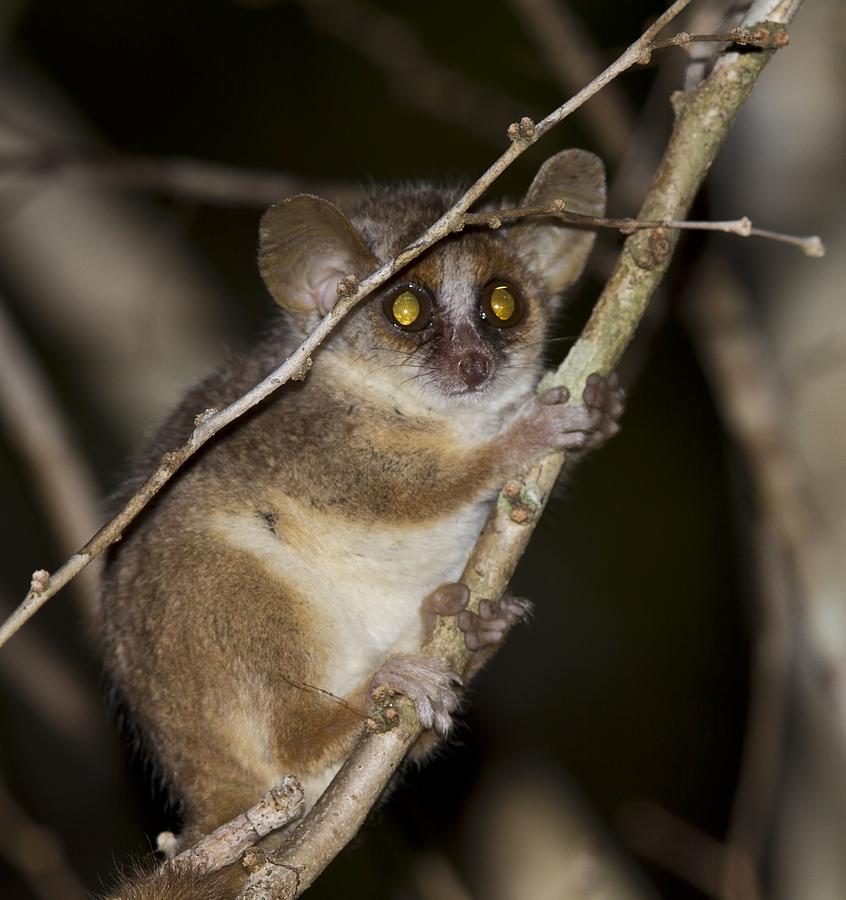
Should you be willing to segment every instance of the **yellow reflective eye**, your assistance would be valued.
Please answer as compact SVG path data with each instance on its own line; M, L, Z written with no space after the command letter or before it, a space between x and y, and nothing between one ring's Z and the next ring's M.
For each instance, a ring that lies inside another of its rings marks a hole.
M503 322L510 320L513 316L517 307L517 302L510 288L506 285L498 285L492 291L489 299L490 308L496 318Z
M398 287L395 295L390 293L382 300L382 311L389 323L401 330L410 333L423 331L431 324L433 307L431 299L426 289L422 286L410 285L406 287Z
M399 294L394 300L391 309L393 317L397 323L405 327L411 326L419 319L421 312L421 305L419 299L413 292L406 290Z
M509 329L520 324L524 317L526 310L526 303L518 288L511 283L497 278L486 285L481 294L479 309L479 314L483 322L488 326L498 329Z

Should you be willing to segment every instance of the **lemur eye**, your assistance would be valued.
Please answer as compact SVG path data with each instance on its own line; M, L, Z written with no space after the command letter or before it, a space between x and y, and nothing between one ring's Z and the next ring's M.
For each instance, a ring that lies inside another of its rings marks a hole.
M423 289L415 287L406 286L397 293L390 294L383 302L383 312L390 323L407 332L420 331L430 323L432 307L431 301Z
M483 321L496 328L506 328L511 327L519 323L523 317L524 311L524 303L520 294L515 287L506 282L498 281L493 281L485 287L480 305L479 314Z

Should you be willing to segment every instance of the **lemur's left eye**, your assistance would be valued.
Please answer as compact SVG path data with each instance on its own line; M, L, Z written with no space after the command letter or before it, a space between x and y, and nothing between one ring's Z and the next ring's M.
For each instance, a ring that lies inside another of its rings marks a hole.
M519 323L523 317L525 304L518 290L511 283L495 280L487 285L483 291L479 311L480 317L488 324L499 329L511 327Z
M383 312L390 323L405 331L411 332L423 330L429 323L431 318L432 306L431 301L423 289L413 286L407 286L387 296L383 302Z

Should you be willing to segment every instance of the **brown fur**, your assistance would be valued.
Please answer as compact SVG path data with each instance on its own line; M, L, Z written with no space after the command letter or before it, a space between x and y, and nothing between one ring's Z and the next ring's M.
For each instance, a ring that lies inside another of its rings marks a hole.
M531 254L536 240L558 236L562 251L585 256L591 240L549 223L537 230L468 231L430 250L392 282L423 284L437 300L437 316L428 332L405 334L385 320L381 303L389 284L349 317L318 355L305 383L288 385L201 450L151 504L108 558L102 597L102 624L107 669L169 782L184 802L188 835L206 833L248 807L288 772L302 779L311 805L357 738L367 712L368 686L374 670L393 653L415 652L422 638L419 601L440 582L457 578L496 488L505 476L549 445L549 427L519 413L536 380L544 337L563 284L548 278L548 262ZM303 198L273 209L263 225L262 268L270 288L286 310L257 346L191 391L163 429L126 491L131 492L160 453L189 435L197 411L230 403L269 371L312 325L326 298L318 292L340 266L361 266L386 257L432 222L453 200L452 193L425 188L376 194L351 216L354 230L338 211L315 199ZM495 277L518 284L527 304L526 316L512 329L497 331L478 322L477 292ZM488 358L492 372L481 390L462 392L457 365L470 349ZM163 897L195 896L174 875ZM322 249L319 255L296 243L301 232ZM323 259L334 261L329 275L319 269Z
M245 879L241 873L233 873L234 868L212 873L203 873L188 869L177 869L157 863L137 865L121 880L119 900L149 900L154 897L158 900L226 900L233 896Z

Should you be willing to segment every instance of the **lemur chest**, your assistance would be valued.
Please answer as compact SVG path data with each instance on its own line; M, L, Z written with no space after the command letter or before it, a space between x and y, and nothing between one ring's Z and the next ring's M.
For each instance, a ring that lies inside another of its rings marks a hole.
M322 688L343 696L356 688L389 654L417 652L422 642L421 601L442 583L457 580L489 511L486 502L468 503L442 518L393 527L382 523L363 523L324 516L287 497L275 497L272 517L259 511L220 512L213 517L213 528L226 543L247 553L280 596L296 596L305 609L308 630L318 638L326 665Z

